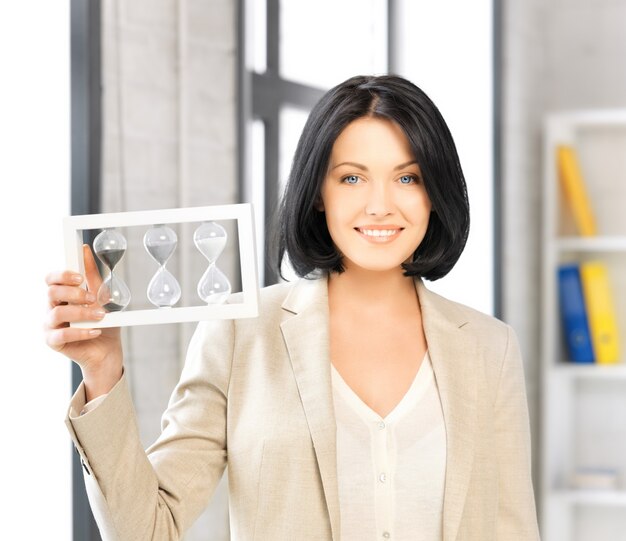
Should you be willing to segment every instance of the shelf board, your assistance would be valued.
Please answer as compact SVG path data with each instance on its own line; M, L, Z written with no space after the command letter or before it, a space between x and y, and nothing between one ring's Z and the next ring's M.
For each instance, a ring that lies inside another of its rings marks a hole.
M559 252L564 252L574 251L579 252L618 252L622 251L626 252L626 236L599 236L595 237L562 237L556 240L556 246Z
M621 108L617 109L598 109L578 110L554 112L548 115L548 119L552 125L564 126L569 129L574 129L582 127L595 126L603 127L610 126L622 126L626 127L626 109Z
M552 496L566 501L572 504L583 505L626 506L626 490L588 490L566 489L552 491Z
M600 364L589 363L589 364L563 362L553 366L556 373L562 374L568 377L583 378L597 378L620 379L626 380L626 363L608 364L604 365Z

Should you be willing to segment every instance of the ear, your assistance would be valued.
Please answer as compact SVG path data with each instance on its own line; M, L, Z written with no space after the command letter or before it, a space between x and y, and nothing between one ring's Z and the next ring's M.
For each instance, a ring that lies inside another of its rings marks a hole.
M325 208L322 199L318 197L315 202L314 204L314 208L320 212L324 212L325 210Z

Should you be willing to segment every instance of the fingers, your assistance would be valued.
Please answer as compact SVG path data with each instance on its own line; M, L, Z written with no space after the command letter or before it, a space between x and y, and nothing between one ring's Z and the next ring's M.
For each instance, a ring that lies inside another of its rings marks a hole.
M96 301L97 292L102 282L102 280L93 255L88 244L83 244L83 255L85 267L85 278L79 273L69 270L51 272L44 278L49 287L48 292L49 307L53 308L59 305L70 304L90 304ZM86 278L87 288L79 287Z
M78 286L83 282L83 277L78 273L69 270L50 272L45 279L48 286L48 304L50 308L60 305L69 303L80 304L92 303L96 300L93 294L87 296L87 291L83 288Z
M48 346L57 351L61 351L67 343L82 341L94 338L100 335L102 331L98 329L87 329L68 326L70 322L83 321L100 321L107 313L97 304L96 293L102 281L94 258L88 245L83 245L83 255L85 266L85 277L78 273L68 270L51 272L45 278L48 288L48 295L49 309L44 323L45 339ZM86 279L88 290L80 286Z
M47 285L69 285L76 286L80 285L83 281L83 277L78 273L68 270L58 271L50 272L45 278Z
M101 329L86 329L71 327L65 327L48 331L46 335L46 344L57 351L61 350L66 344L95 338L101 334Z
M48 295L49 307L53 308L59 305L72 304L91 304L96 301L96 297L95 293L86 290L80 287L57 285L53 285L48 288Z
M85 270L85 275L87 282L88 290L92 292L97 292L102 282L102 278L99 271L93 254L89 245L87 244L83 244L83 254Z
M99 321L105 316L106 312L97 305L88 306L67 304L69 305L58 305L49 310L45 323L45 327L49 329L56 329L66 327L70 322L83 321Z

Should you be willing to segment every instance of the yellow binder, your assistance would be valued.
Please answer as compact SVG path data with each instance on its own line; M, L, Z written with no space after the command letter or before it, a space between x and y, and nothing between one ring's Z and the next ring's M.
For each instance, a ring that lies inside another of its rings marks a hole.
M585 186L583 175L582 175L575 150L573 147L566 145L557 145L557 160L559 176L566 198L571 209L579 232L581 236L595 236L597 232L596 222Z
M613 297L606 265L600 262L582 262L580 266L580 273L595 359L598 364L610 364L619 362L619 333L613 301Z

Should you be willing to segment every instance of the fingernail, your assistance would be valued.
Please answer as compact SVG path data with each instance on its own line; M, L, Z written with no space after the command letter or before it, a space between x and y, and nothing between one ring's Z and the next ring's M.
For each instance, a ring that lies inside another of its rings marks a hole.
M100 334L101 332L101 330L99 329L91 329L88 334L92 336L96 336Z
M106 314L107 313L103 310L94 310L93 314L94 314L95 317L100 318L104 317Z
M85 298L88 303L92 303L96 300L96 296L92 293L91 292L87 292L85 296Z
M80 274L73 274L71 280L72 278L72 281L78 284L79 284L82 282L83 278Z

